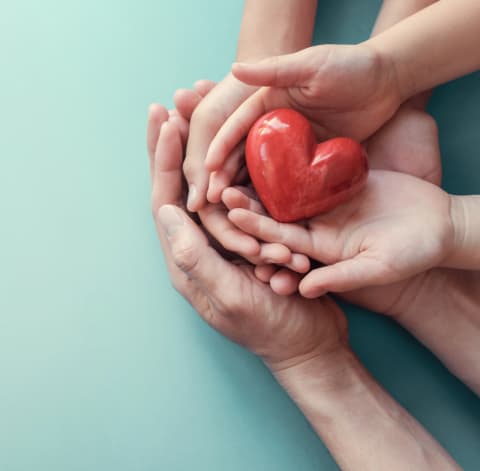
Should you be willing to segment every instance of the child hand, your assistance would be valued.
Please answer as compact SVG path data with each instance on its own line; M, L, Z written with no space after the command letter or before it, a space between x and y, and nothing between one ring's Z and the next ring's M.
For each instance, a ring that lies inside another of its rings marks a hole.
M375 50L365 45L347 46L325 45L308 48L297 53L266 59L254 64L236 64L233 68L233 75L238 79L248 84L262 87L240 105L227 119L210 144L205 164L210 171L222 171L230 159L229 155L245 136L256 119L266 112L276 108L288 107L295 109L303 114L311 121L318 139L320 140L339 135L344 135L363 141L369 137L391 118L401 103L402 97L395 78L395 72L390 63L377 56ZM217 185L209 190L215 194L224 189Z
M174 99L177 107L182 115L191 115L190 128L186 150L186 155L183 165L183 171L189 187L187 207L191 211L196 211L204 206L206 202L206 195L210 176L203 165L209 145L217 132L231 113L253 93L258 88L246 84L236 79L229 73L218 85L208 81L197 81L195 88L204 97L192 106L184 106L184 95L190 92L182 89L177 91ZM238 160L242 148L237 148L232 157ZM218 202L221 198L214 195L210 198L210 202Z
M221 203L214 204L209 203L197 212L200 220L206 230L211 244L225 256L231 259L241 257L256 265L262 265L269 263L283 266L297 273L305 273L309 271L310 267L308 258L302 254L291 253L288 248L280 244L258 243L255 239L239 230L228 220L226 207ZM196 83L193 90L185 89L175 94L175 103L178 109L169 111L170 119L181 132L184 145L187 140L190 126L189 122L196 108L215 86L215 83L203 80ZM245 186L240 186L238 192L253 202L247 207L252 208L259 204L254 198L254 191ZM244 185L248 183L246 179L247 173L241 171L237 178L239 184ZM162 112L166 115L166 109Z
M284 244L293 251L302 253L328 265L314 270L304 277L299 286L300 293L306 297L317 297L329 291L344 292L374 285L383 285L402 280L433 267L441 265L453 248L454 231L450 213L450 196L436 186L411 176L394 172L372 170L365 189L352 200L323 215L307 220L305 226L298 224L281 224L268 217L240 208L229 211L229 218L237 227L261 240Z

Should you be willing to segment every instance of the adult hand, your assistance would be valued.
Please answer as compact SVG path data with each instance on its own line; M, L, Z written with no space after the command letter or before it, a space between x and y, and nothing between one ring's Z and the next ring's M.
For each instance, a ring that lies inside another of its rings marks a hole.
M152 172L152 206L160 238L174 286L188 299L206 321L225 335L260 355L324 441L341 467L347 469L370 468L381 461L388 469L396 469L400 457L408 457L403 464L416 469L429 469L432 465L439 469L458 469L448 455L416 421L378 386L348 347L346 319L337 306L327 297L317 300L307 300L298 296L282 297L276 295L253 276L251 266L230 264L210 247L201 229L190 219L182 208L182 177L181 170L182 152L181 133L172 116L169 120L167 111L155 107L151 110L148 142L153 143L159 135L156 148L149 147ZM383 443L380 454L369 452L372 443ZM395 417L393 421L385 421L385 417ZM160 130L155 125L163 123Z
M273 293L268 286L256 279L251 265L244 263L232 263L224 259L209 245L203 229L193 222L184 211L182 192L182 162L183 158L182 137L183 130L177 116L168 117L168 112L161 106L152 106L150 113L147 137L152 175L152 209L173 285L192 305L209 324L231 339L258 354L273 371L279 371L312 359L322 357L335 358L336 351L343 352L347 345L347 326L345 317L339 308L327 297L317 300L307 300L297 295L286 298ZM329 364L335 367L335 360Z
M413 101L409 100L399 108L394 117L375 133L366 143L370 167L371 169L389 170L409 174L427 181L440 186L442 174L440 150L437 125L433 117L424 110L422 102L418 107Z

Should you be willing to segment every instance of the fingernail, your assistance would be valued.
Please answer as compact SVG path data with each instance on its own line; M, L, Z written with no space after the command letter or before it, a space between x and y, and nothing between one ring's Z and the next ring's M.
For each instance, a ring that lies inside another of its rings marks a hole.
M184 220L178 212L173 206L166 205L161 207L158 212L158 220L160 224L165 232L168 238L174 235L178 230L184 223Z
M195 185L194 184L190 184L192 185L189 185L189 190L187 202L187 206L190 211L192 211L193 206L197 198L198 191L197 190Z

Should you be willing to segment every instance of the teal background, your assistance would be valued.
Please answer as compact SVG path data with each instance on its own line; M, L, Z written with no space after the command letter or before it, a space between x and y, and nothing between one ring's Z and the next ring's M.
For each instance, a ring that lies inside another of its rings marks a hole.
M0 18L0 386L0 467L1 471L126 470L333 470L338 468L299 412L257 359L208 328L170 286L149 210L149 181L144 140L147 107L152 100L171 105L174 88L189 86L199 78L221 79L233 59L242 6L242 0L178 1L19 0L2 3ZM397 326L383 318L348 306L353 347L378 380L433 433L466 470L476 470L480 461L480 402L424 349ZM460 193L480 193L479 159L480 75L473 75L436 90L430 107L440 125L447 190ZM380 1L327 0L320 3L315 42L355 42L367 37Z

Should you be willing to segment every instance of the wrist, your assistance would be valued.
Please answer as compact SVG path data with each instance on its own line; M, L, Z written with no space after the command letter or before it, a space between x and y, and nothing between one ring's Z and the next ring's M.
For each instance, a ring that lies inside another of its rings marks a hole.
M414 82L414 76L411 72L408 63L399 60L395 55L394 51L390 46L389 42L383 38L383 33L369 39L361 44L371 49L386 72L390 82L390 86L395 92L398 97L399 104L403 103L417 94L416 88Z
M341 469L387 469L391 470L416 469L458 469L450 457L415 420L378 385L348 347L337 350L327 361L325 357L313 358L292 368L278 371L274 374L300 408L318 435L322 439Z
M240 30L236 61L257 61L269 57L295 52L311 45L316 10L317 0L285 0L281 1L275 0L246 0Z
M326 353L297 361L293 363L273 364L267 364L274 376L291 397L309 417L313 415L326 418L336 415L336 408L341 406L341 399L352 394L358 394L363 381L359 380L363 375L363 368L352 350L348 346L344 345ZM315 407L314 411L309 409Z

